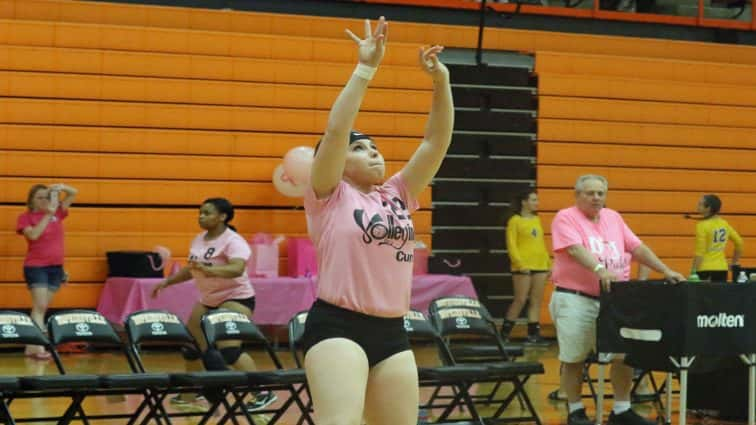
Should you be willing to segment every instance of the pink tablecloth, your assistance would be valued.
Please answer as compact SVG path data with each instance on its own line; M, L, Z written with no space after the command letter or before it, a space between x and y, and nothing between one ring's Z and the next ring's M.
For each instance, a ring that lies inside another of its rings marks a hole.
M430 303L435 299L443 296L460 295L477 298L477 295L472 282L470 278L466 276L444 275L427 274L425 275L417 275L413 277L412 293L411 298L411 308L428 314L428 308Z
M148 309L163 309L173 313L186 322L193 307L199 298L199 293L193 281L189 281L168 287L154 300L150 295L153 289L162 279L119 278L113 277L107 279L100 297L97 310L113 323L123 324L127 316L136 311ZM256 308L252 319L257 323L263 325L268 324L285 325L294 314L300 311L309 309L315 297L310 279L300 278L281 277L268 279L251 279L256 292Z
M148 309L164 309L175 314L185 322L199 297L199 293L193 281L171 286L160 293L156 299L151 298L151 291L162 279L119 278L111 277L106 280L99 302L97 310L113 323L122 324L127 316L136 311ZM277 277L279 278L255 278L251 280L256 292L256 307L253 317L254 322L261 325L285 325L294 314L300 311L309 309L316 297L316 283L310 278ZM468 276L434 275L414 275L413 282L411 304L412 308L427 313L429 303L438 297L450 295L463 295L477 298L472 282Z

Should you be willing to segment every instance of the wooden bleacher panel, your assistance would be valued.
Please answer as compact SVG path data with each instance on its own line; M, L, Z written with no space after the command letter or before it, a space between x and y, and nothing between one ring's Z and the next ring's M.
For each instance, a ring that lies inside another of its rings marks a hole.
M11 177L19 176L61 178L130 179L160 179L175 180L190 177L194 180L205 181L222 181L226 182L245 181L269 182L274 170L281 162L279 158L219 156L132 154L68 153L24 151L0 151L0 174ZM406 161L399 162L386 161L386 172L389 176L399 171Z
M555 74L539 72L539 78L544 81L539 85L539 95L585 98L596 98L688 103L715 105L750 106L756 104L756 88L742 85L676 81L672 80L661 80L646 78L634 78L581 74Z
M342 86L354 69L354 63L341 63L308 61L308 73L301 73L302 62L297 60L246 58L236 57L107 50L7 45L0 45L0 67L5 70L87 74L121 76L180 78L225 81L243 81L288 84L311 84L321 86ZM370 84L374 88L428 89L431 85L423 71L416 66L383 65Z
M622 56L618 54L585 54L565 52L545 51L539 51L535 58L535 72L539 74L552 73L599 76L670 81L676 83L688 82L714 84L751 85L756 84L756 76L753 65L734 63L712 62L673 59L671 55L667 57L648 57L644 55L630 56Z
M128 208L106 207L76 207L75 214L70 214L65 221L65 229L69 232L137 232L148 233L157 232L180 233L199 233L200 229L197 225L198 206L189 208ZM248 235L260 232L275 234L296 233L306 233L306 221L300 207L296 209L272 209L268 210L252 209L236 209L233 222L242 234ZM23 212L25 207L20 206L0 206L0 229L15 230L18 215ZM431 233L431 210L418 210L412 216L417 233Z
M312 85L286 85L266 83L249 83L186 79L96 76L92 75L33 72L14 72L0 71L0 96L20 98L53 98L57 99L118 101L260 107L329 110L340 91L340 87L323 87ZM367 92L361 111L404 113L427 113L431 92L427 90L401 90L376 88Z
M756 122L753 118L756 108L752 107L658 102L646 101L629 101L623 100L544 96L539 96L539 117L550 118L625 122L675 124L756 128Z
M618 122L562 119L540 118L538 122L538 140L550 141L587 142L608 143L626 145L690 146L722 149L731 148L751 149L756 148L756 129L737 127L708 127L697 125L683 125L629 122Z
M671 171L688 170L693 173L709 170L715 171L730 170L744 178L743 172L754 171L753 165L756 155L756 151L741 149L733 149L729 150L686 147L669 147L593 144L558 142L545 142L538 148L544 150L542 158L550 163L558 161L565 165L571 165L575 166L601 164L605 167L639 167L655 169L663 169ZM744 186L749 182L742 182Z
M600 174L610 179L610 191L631 189L648 191L667 190L689 192L694 201L688 205L688 212L693 211L697 200L705 193L725 191L744 194L753 193L756 186L753 172L732 172L720 171L708 172L704 170L669 170L661 168L619 168L599 166L559 166L543 165L543 175L539 174L539 182L542 187L558 187L562 185L566 175L576 177L583 174ZM728 210L737 213L737 206L728 203Z
M65 181L81 190L78 198L80 203L89 204L130 205L151 205L180 206L195 205L201 200L223 194L238 206L277 206L281 207L294 206L301 206L302 198L288 198L278 193L270 182L225 182L138 180L90 180L69 178ZM22 178L0 177L0 203L23 202L31 185L49 183L50 178ZM431 204L431 189L427 188L419 198L421 208L429 208Z
M0 145L9 150L38 150L43 151L166 154L179 154L264 157L282 158L290 149L299 146L314 146L322 134L308 134L220 131L202 131L74 126L0 124ZM413 155L420 142L420 137L386 137L380 136L375 141L385 159L405 161Z
M23 99L6 99L0 107L0 121L15 124L93 125L98 126L179 129L256 131L307 133L316 133L325 128L328 111L276 108L242 107L124 102ZM379 112L365 112L358 117L355 127L370 135L409 136L423 137L426 114L412 113L398 114Z
M343 28L361 29L363 23L358 19L352 19L251 12L226 11L156 6L144 6L99 2L80 2L56 0L4 0L0 7L0 17L21 20L59 22L77 22L108 25L228 32L241 36L251 33L344 40ZM483 46L488 49L533 52L548 51L584 54L612 55L725 63L756 64L756 48L745 46L646 38L567 33L553 31L519 30L500 28L488 28ZM391 23L392 50L398 42L418 44L438 43L451 47L474 48L477 42L477 27L471 26L439 25L397 21Z

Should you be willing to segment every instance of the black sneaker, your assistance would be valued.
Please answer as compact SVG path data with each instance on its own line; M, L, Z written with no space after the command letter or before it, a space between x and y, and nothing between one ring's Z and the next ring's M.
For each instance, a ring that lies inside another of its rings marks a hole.
M607 425L656 425L656 421L647 419L639 415L631 409L628 410L620 414L616 414L612 411L608 419Z
M246 404L246 411L251 412L261 410L275 402L277 398L276 394L270 391L262 391L255 394L255 401Z
M585 408L581 408L569 413L567 420L567 425L594 425L594 421L589 419L586 414Z
M529 335L525 341L525 345L536 346L546 347L550 345L551 343L540 335Z

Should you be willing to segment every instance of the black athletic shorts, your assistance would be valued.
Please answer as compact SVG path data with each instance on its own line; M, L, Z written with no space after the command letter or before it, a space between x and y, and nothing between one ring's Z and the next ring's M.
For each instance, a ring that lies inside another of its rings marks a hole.
M393 355L410 349L409 339L404 327L403 317L395 318L385 318L368 315L343 308L317 299L310 310L306 320L303 338L303 348L305 353L321 341L332 338L346 338L358 344L366 353L370 367Z

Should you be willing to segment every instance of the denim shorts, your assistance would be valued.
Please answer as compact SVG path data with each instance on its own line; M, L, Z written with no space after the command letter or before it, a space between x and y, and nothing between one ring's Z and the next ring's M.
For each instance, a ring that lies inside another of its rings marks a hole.
M59 265L55 265L53 266L33 266L29 267L25 266L23 270L25 280L29 289L36 287L45 287L54 292L58 290L63 282L64 274L63 266Z

